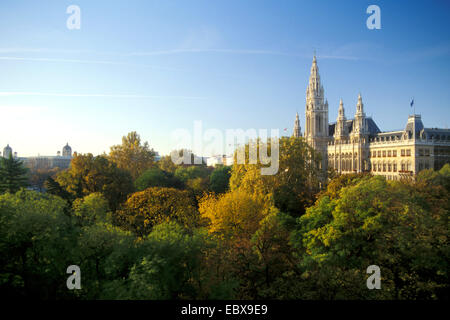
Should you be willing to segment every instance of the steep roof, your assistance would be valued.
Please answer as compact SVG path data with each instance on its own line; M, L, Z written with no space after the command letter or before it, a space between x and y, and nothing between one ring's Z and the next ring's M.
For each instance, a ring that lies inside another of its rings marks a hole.
M377 125L372 118L368 117L366 119L369 135L373 136L374 135L381 132ZM352 132L354 119L349 119L351 120L346 120L346 124L348 131L346 131L350 133ZM330 124L329 125L329 136L333 136L335 132L335 127L336 123L332 123Z

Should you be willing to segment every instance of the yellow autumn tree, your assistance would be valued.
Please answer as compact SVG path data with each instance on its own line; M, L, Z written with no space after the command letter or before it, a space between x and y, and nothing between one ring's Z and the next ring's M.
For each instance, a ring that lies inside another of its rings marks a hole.
M150 149L148 142L141 143L140 135L134 131L127 134L129 135L122 137L122 145L115 145L110 148L109 158L120 168L129 171L133 179L134 180L142 174L146 170L154 165L154 159L156 152L152 149Z
M235 163L232 168L230 183L230 190L240 189L252 194L257 194L264 198L269 207L272 205L276 207L282 212L287 213L293 216L299 216L304 214L306 208L313 204L315 199L315 195L318 190L321 172L318 165L321 156L311 148L303 138L291 137L282 137L278 140L279 147L278 171L273 175L261 175L261 169L264 165L261 164L259 155L257 164L249 164L249 144L245 144L245 154L246 164L237 164L237 153L235 153ZM271 154L271 143L267 143L267 149L269 154ZM257 146L258 156L262 145L259 142Z
M264 202L260 197L248 193L240 189L231 191L220 196L212 194L207 195L202 198L199 203L199 211L202 217L208 219L210 223L209 227L210 233L215 233L227 239L243 238L250 239L251 237L259 227L259 223L264 217L266 212Z

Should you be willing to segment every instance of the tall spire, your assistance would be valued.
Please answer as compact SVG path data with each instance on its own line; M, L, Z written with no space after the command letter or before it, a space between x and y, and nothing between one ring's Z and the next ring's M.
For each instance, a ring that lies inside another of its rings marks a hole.
M362 100L361 94L359 92L357 106L356 111L356 115L364 115L364 106Z
M345 111L342 98L341 100L340 98L340 103L339 105L337 121L335 127L335 137L338 138L342 138L342 137L347 135L347 129L346 122Z
M346 120L345 115L345 111L343 103L343 101L344 100L340 99L340 103L338 111L338 116L337 120L339 121L340 120Z
M313 99L317 99L323 104L324 95L323 94L323 87L320 80L319 69L317 64L317 60L315 55L314 55L311 68L309 82L307 89L307 103L312 101Z
M298 138L302 136L301 131L300 122L298 112L296 113L296 117L294 125L293 136Z
M361 94L359 92L358 99L358 100L356 108L356 112L354 121L353 126L353 130L352 130L354 134L364 134L366 130L366 123L365 119L364 106L362 100Z

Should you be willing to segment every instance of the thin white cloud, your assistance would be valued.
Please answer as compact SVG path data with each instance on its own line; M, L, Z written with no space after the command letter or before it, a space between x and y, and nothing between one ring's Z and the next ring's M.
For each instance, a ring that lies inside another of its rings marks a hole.
M185 99L202 100L207 99L206 97L192 96L173 96L151 95L147 95L125 94L90 94L68 93L49 93L41 92L19 91L9 91L7 92L0 92L0 96L35 96L58 97L86 97L123 98L161 99L166 99L164 98L173 99Z
M241 49L173 49L169 50L158 50L154 51L134 52L127 54L130 56L147 56L168 55L188 53L221 53L238 54L261 55L272 55L295 56L300 56L296 54L287 53L279 51L263 50Z
M242 55L268 55L293 57L310 58L311 54L287 52L274 50L260 49L228 49L224 48L220 49L206 48L183 48L162 50L127 52L98 52L86 50L82 51L39 48L35 49L29 48L0 48L0 53L58 53L73 54L86 53L98 55L106 55L127 57L175 55L179 54L212 53ZM114 61L96 60L70 59L50 58L37 58L19 57L3 56L0 60L32 61L43 62L57 62L80 63L100 64L121 65L140 66L163 69L171 69L162 67L136 64L127 63ZM327 59L358 60L359 58L355 56L338 54L321 54L317 55L318 58Z
M15 61L20 61L43 62L48 62L75 63L90 64L113 65L131 66L138 67L142 67L155 69L175 71L184 71L186 70L171 68L157 66L141 64L137 64L122 62L113 61L97 60L72 59L48 58L38 58L18 57L4 56L0 56L0 60Z
M0 53L49 53L56 54L54 53L72 54L93 53L97 53L95 52L90 50L68 49L61 49L39 48L16 48L12 47L10 48L0 48Z
M171 50L159 50L153 51L135 52L127 54L130 56L149 56L168 55L188 53L223 53L227 54L248 55L265 55L286 56L293 57L310 58L311 54L294 53L279 51L259 49L175 49ZM318 58L327 59L357 60L360 58L354 56L334 55L317 55Z

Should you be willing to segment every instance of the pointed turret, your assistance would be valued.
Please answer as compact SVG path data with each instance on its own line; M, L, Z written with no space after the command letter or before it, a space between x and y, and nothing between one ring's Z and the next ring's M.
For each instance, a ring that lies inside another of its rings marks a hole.
M355 118L353 128L353 133L356 134L364 134L366 130L365 125L365 119L364 106L362 100L361 94L359 92L358 98L358 102L357 102Z
M361 94L359 92L357 106L356 111L356 115L364 115L365 117L364 110L364 106L362 100Z
M296 117L294 125L293 136L296 137L300 137L302 136L301 131L300 122L298 112L296 113Z
M343 101L341 98L340 101L338 112L338 116L337 120L339 121L340 120L346 120L345 115L345 111L343 103Z
M345 111L342 98L341 100L340 98L339 110L338 108L338 115L335 130L335 138L339 139L347 135L347 129L346 122Z

